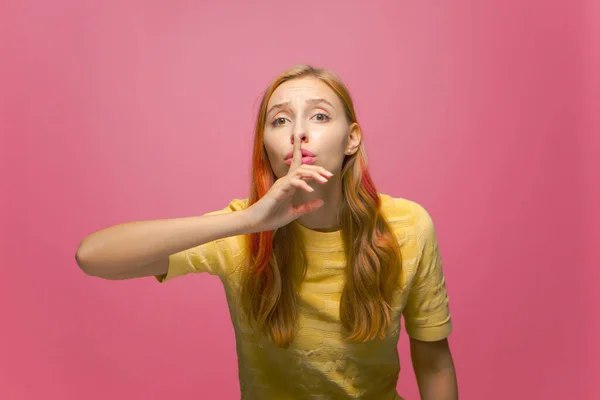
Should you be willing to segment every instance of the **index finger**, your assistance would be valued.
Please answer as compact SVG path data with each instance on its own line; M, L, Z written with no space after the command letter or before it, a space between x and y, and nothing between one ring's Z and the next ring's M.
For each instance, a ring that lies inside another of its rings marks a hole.
M293 148L293 154L292 161L290 165L290 170L292 170L298 168L302 163L301 141L300 136L299 138L296 134L294 137Z

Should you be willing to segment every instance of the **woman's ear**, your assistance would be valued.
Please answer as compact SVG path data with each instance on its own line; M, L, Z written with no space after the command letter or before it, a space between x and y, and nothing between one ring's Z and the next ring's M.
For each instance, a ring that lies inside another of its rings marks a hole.
M362 132L360 126L355 122L350 125L349 129L348 142L345 152L346 155L352 155L357 151L362 139Z

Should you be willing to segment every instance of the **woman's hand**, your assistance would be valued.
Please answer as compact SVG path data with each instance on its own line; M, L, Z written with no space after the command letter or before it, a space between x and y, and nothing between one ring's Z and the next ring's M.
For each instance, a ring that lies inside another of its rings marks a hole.
M301 142L300 138L295 138L293 146L293 158L287 175L278 179L264 196L247 209L249 222L253 230L260 231L274 230L289 223L303 215L315 211L323 205L323 200L315 199L295 207L292 202L297 189L303 190L307 192L314 192L313 188L308 185L307 180L314 179L321 183L326 183L333 174L322 167L302 164Z

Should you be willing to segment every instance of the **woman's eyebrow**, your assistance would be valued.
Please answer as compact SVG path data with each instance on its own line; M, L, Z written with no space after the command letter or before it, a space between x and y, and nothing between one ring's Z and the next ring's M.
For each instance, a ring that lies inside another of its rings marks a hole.
M312 99L308 99L307 98L306 103L313 106L322 103L326 104L335 110L335 108L330 102L323 98L314 98ZM281 103L274 105L268 110L267 115L268 115L273 111L286 107L290 105L290 104L289 100L288 102Z

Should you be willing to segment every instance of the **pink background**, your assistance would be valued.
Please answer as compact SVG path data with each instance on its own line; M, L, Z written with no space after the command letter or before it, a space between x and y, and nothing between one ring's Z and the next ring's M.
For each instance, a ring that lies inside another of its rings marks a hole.
M191 276L160 285L151 278L118 282L89 278L78 269L73 256L81 238L98 229L125 221L197 215L224 207L232 197L246 197L254 115L261 91L274 76L297 61L333 68L346 81L354 97L375 181L381 192L415 200L427 208L434 218L444 259L455 329L451 339L462 399L600 399L598 256L592 238L599 238L598 85L599 2L549 1L362 2L259 2L127 1L102 2L63 0L50 2L15 1L0 4L1 259L0 399L239 399L235 341L220 280L208 275ZM409 399L418 398L404 333L399 344L402 368L398 391Z

